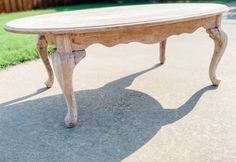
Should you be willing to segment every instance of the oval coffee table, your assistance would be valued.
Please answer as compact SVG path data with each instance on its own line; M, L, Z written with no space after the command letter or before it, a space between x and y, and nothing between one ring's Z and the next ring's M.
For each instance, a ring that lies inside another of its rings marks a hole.
M214 41L215 45L214 53L210 64L209 75L213 85L219 85L220 81L216 76L216 68L224 52L227 42L227 37L221 28L221 22L222 14L228 10L227 6L216 4L185 4L161 4L143 5L94 9L56 13L19 19L6 24L5 29L12 32L27 34L35 34L39 35L37 45L38 50L42 60L47 70L49 77L45 85L49 88L53 85L54 78L52 69L48 57L47 48L48 44L52 44L56 45L56 51L52 56L53 67L67 103L68 112L65 118L65 122L68 127L74 127L77 122L77 108L72 83L72 76L74 68L86 54L85 51L91 44L100 43L109 47L122 43L139 42L150 44L160 42L160 61L163 65L165 61L165 51L167 38L173 35L178 35L184 33L191 33L200 27L205 28L207 32Z

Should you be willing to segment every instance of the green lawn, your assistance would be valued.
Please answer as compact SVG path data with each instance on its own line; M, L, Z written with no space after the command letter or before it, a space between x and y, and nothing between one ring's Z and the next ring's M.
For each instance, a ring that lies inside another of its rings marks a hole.
M95 4L79 5L60 7L56 7L47 9L31 11L20 12L7 14L0 14L0 69L5 68L9 66L19 64L19 63L39 58L35 45L36 40L36 36L32 35L23 35L6 32L3 28L6 23L12 20L19 18L30 16L43 14L57 12L65 11L82 9L89 8L105 7L109 6L126 5L130 5L127 3L120 4L114 3L101 3L99 4ZM49 48L49 51L52 51L52 48ZM139 4L139 3L143 4L142 2L141 2L135 4ZM223 0L217 0L218 2Z

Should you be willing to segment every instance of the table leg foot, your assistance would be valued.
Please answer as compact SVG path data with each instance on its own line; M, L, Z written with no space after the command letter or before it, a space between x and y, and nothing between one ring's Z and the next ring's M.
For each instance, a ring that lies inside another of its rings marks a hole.
M164 64L166 59L165 55L166 47L166 40L165 40L161 42L160 43L160 63L163 64Z
M219 27L214 27L216 28L211 28L206 30L207 32L214 41L215 45L214 52L210 65L209 72L209 76L213 85L216 86L218 86L220 83L220 79L217 78L216 74L216 70L220 60L224 53L227 43L227 36L225 32Z
M55 73L61 88L64 94L65 99L67 104L68 110L67 114L65 118L65 123L67 127L75 127L77 123L77 109L76 100L74 94L72 82L73 78L73 71L75 67L85 56L85 50L80 50L82 51L78 51L70 53L63 53L55 52L52 57L52 60Z
M37 47L40 57L43 62L48 74L48 79L45 83L45 84L47 88L51 88L53 84L54 80L54 78L53 71L48 58L48 52L47 50L48 44L46 39L45 36L41 35L38 38Z

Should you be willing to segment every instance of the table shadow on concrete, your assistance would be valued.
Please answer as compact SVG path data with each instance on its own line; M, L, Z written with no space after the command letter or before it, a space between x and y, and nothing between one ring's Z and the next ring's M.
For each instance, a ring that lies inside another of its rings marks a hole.
M19 162L32 161L48 161L52 162L57 161L106 162L118 162L135 152L157 134L161 127L175 122L187 115L191 112L203 94L209 90L216 89L212 86L208 86L201 89L194 94L181 106L175 109L169 109L162 106L158 101L148 94L126 88L131 85L135 78L143 74L160 66L159 64L153 67L122 78L111 82L100 88L76 92L76 98L78 102L78 111L79 125L75 128L71 129L67 129L62 121L66 112L66 105L62 95L58 95L32 100L24 101L16 103L12 102L4 103L0 104L0 161L15 161Z

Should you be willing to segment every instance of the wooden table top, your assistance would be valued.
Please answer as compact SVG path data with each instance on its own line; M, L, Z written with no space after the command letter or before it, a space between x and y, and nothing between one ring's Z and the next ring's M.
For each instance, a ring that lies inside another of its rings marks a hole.
M6 24L5 29L12 32L31 34L54 33L63 33L82 32L101 31L122 28L133 26L160 24L167 24L197 19L204 18L212 16L221 14L228 11L228 7L224 5L217 4L201 3L179 3L177 4L162 4L140 5L130 6L114 7L94 9L90 9L49 14L24 18L12 21Z

